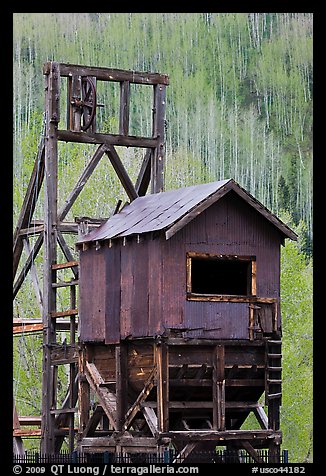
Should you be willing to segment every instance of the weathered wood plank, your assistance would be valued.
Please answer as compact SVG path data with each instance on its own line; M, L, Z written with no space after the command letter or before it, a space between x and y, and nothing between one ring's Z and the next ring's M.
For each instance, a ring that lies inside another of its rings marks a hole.
M262 406L257 406L257 407L253 409L254 414L256 417L262 429L268 429L268 418Z
M168 405L170 410L171 409L191 409L195 408L200 409L208 409L213 408L213 402L211 401L169 401ZM147 401L140 404L144 407L155 408L157 408L157 402L151 401Z
M225 363L225 348L221 345L217 345L213 351L213 375L212 373L213 380L212 384L213 384L212 390L213 398L213 430L225 430L225 377L224 373Z
M42 433L41 434L41 429L16 429L18 430L13 430L13 437L17 438L18 437L40 437Z
M260 387L260 386L264 387L265 383L265 379L226 379L225 381L225 385L231 387L240 387L238 386L245 387Z
M94 364L86 361L85 364L85 375L90 384L93 389L97 394L103 408L103 409L108 417L111 424L115 430L117 430L116 417L116 395L112 392L111 392L106 388L99 385L104 383L104 381Z
M70 262L62 263L57 263L52 265L52 269L54 270L70 268L74 267L79 265L79 261L68 261Z
M153 130L152 134L154 137L158 137L158 142L151 156L151 193L158 193L164 191L164 179L163 175L164 171L164 140L165 108L165 104L166 86L162 84L158 84L154 86L154 96L153 119Z
M123 81L128 81L132 83L152 85L160 83L168 85L169 83L169 78L166 74L147 72L142 72L130 70L114 69L112 68L89 66L61 63L59 64L61 76L68 77L72 75L87 76L95 76L98 80L109 81L114 81L118 82ZM44 63L43 74L48 75L50 71L51 62Z
M198 441L213 440L217 441L222 440L228 441L235 440L250 440L267 439L280 438L281 433L273 430L234 430L214 431L209 429L207 430L194 430L190 431L184 430L176 431L160 432L159 435L161 437L165 437L174 439L178 441Z
M246 448L246 450L254 460L255 462L260 463L264 463L263 459L261 458L257 452L248 441L243 441L240 443L245 450Z
M64 364L77 363L78 361L79 350L77 345L70 345L56 344L51 347L51 357L53 365L60 365Z
M122 343L116 346L115 350L116 372L116 398L117 402L116 411L116 422L118 431L122 431L126 417L128 406L128 402L127 398L128 392L128 356L126 344Z
M34 265L34 261L32 260L30 271L33 284L37 301L40 309L41 315L43 314L43 300L42 293L39 282L38 277L36 266ZM23 239L23 245L27 255L30 256L31 254L31 250L28 238L24 238L26 239Z
M96 428L104 414L104 412L103 408L99 405L98 404L92 415L90 419L89 419L83 432L83 438L93 435L96 429Z
M197 445L197 443L188 443L188 444L184 446L184 447L177 455L172 462L173 464L178 463L183 463L184 461L189 455Z
M262 303L273 304L276 300L276 298L267 298L252 296L247 296L219 295L203 294L191 293L187 293L187 300L198 301L224 302L255 303Z
M59 140L67 142L72 142L94 144L103 144L115 146L119 146L147 148L149 147L154 148L157 144L157 138L134 136L126 136L115 134L94 133L78 132L74 132L66 130L58 130L57 136Z
M41 416L19 416L19 422L20 426L41 426Z
M26 275L30 269L43 243L44 238L44 234L42 232L37 239L25 262L21 271L13 287L13 299L16 296L26 276ZM21 240L22 249L23 247L23 241Z
M105 151L109 158L113 167L121 182L128 196L131 201L138 197L138 195L125 168L124 167L120 158L115 149L113 145L108 145Z
M155 438L158 434L158 421L157 416L152 407L142 407L141 410L143 414L151 432Z
M150 182L151 174L151 156L153 152L153 150L149 148L147 150L143 160L139 174L136 181L135 188L139 196L145 196Z
M61 415L73 413L77 413L78 411L78 409L76 408L62 408L60 409L51 409L50 412L51 414L56 415Z
M43 327L43 323L38 323L40 324L26 324L17 326L13 326L13 334L20 334L24 333L24 334L28 333L39 332L43 331L44 325Z
M62 231L57 230L57 240L62 251L64 255L68 261L66 262L74 262L75 260L63 236L61 232ZM79 262L77 260L77 264L72 266L71 269L76 280L79 276L78 267Z
M157 447L157 442L156 438L148 437L135 437L125 436L120 438L114 437L87 437L82 440L79 445L83 450L87 447L94 449L102 447L103 448L115 448L116 445L119 445L127 450L134 448L139 450L137 451L142 451L147 448L152 450Z
M105 144L99 146L90 160L87 164L76 184L65 201L64 205L61 208L58 213L58 220L60 221L64 220L64 219L74 203L83 189L91 175L95 169L105 152L107 147Z
M178 379L174 378L169 380L169 385L172 387L186 387L184 386L191 387L209 387L213 384L211 379L206 379L188 378L184 378Z
M120 102L119 125L119 135L127 136L129 132L129 115L130 93L130 81L126 80L120 82Z
M15 277L21 255L23 244L20 235L21 228L28 228L30 222L32 218L43 181L44 177L45 142L43 137L42 137L38 150L37 156L30 179L24 199L14 234L13 245L13 278Z
M64 441L64 435L71 435L71 429L74 433L74 431L79 430L70 426L67 432L62 430L69 424L73 421L73 417L75 412L75 406L77 402L78 392L77 394L78 384L78 377L77 372L75 372L74 379L71 385L67 389L65 397L61 407L61 411L55 417L54 423L55 445L55 451L57 454L60 450ZM73 415L69 410L74 409ZM76 364L72 364L76 369Z
M155 383L155 378L157 373L157 369L155 366L152 370L148 379L145 383L143 388L139 395L134 403L128 411L126 415L124 424L123 425L124 430L127 430L136 414L140 409L142 404L146 399L153 387Z
M42 225L36 226L31 223L29 228L22 228L19 232L19 236L22 237L24 237L33 236L43 232L44 230L44 226Z
M84 432L87 426L89 418L90 408L90 385L85 375L86 351L84 345L81 350L80 355L78 366L79 375L78 398L79 411L80 415L79 420L79 432L82 433Z
M168 347L166 343L162 342L156 346L156 355L157 377L157 403L158 423L159 431L167 431L169 427L169 374L168 370L169 362Z
M44 232L43 305L44 310L43 317L44 328L43 337L42 390L42 434L41 449L43 453L50 454L55 452L54 420L50 412L56 396L53 383L50 377L53 368L51 362L50 345L56 342L55 321L51 317L51 313L56 310L56 289L50 285L55 282L56 272L51 267L57 260L56 234L57 224L58 178L58 153L57 130L60 117L60 74L58 62L51 62L49 73L46 79L46 90L45 107L47 112L46 116L45 147L45 171L44 178L45 182L44 225Z
M51 316L52 318L61 317L67 316L78 315L78 309L68 309L70 310L61 311L51 312Z
M73 279L69 281L59 281L56 283L52 283L52 287L58 288L65 287L72 287L78 285L79 281L78 279Z

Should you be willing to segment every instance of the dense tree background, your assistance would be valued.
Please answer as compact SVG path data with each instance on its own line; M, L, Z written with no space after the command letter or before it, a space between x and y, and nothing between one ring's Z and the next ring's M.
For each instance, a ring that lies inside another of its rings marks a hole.
M48 60L71 63L165 73L169 75L170 83L167 89L165 189L232 177L266 206L294 228L299 234L299 244L287 243L282 250L282 308L284 343L284 394L282 412L282 429L284 433L284 447L288 447L292 461L312 460L312 157L312 43L313 15L309 13L15 13L13 17L14 195L13 211L15 224L24 196L43 129L44 89L42 66ZM41 341L39 336L23 336L15 339L14 389L20 414L40 414L40 377ZM107 217L111 214L118 198L127 198L108 163L101 161L67 218L82 215ZM65 199L91 156L94 147L59 143L59 198ZM131 105L131 133L149 135L151 130L151 91L145 87L133 85ZM119 90L111 84L98 89L99 102L106 105L98 110L97 124L101 130L117 133ZM40 317L28 276L14 303L15 317ZM131 176L136 178L142 152L121 148L120 153ZM35 212L42 218L42 195ZM36 262L41 277L42 257L41 252ZM61 299L63 307L68 297L63 294ZM70 242L72 253L74 249L73 237ZM64 367L61 378L65 380Z

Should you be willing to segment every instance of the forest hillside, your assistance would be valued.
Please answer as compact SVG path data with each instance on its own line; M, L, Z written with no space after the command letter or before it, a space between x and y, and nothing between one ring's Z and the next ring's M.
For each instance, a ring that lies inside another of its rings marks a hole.
M166 73L171 83L167 86L166 127L165 190L232 177L300 235L298 244L288 242L282 250L282 283L284 347L284 395L282 411L282 429L284 433L284 447L289 448L291 461L312 461L312 194L313 30L313 15L309 13L14 13L13 18L13 62L14 158L13 163L14 195L13 210L15 227L43 131L44 91L43 64L48 60L77 64ZM22 336L14 340L14 389L19 411L23 414L40 414L40 362L41 341L39 336ZM110 217L117 201L124 193L113 172L100 164L67 218L83 215ZM75 183L90 156L76 144L59 144L59 195L64 199ZM133 89L130 108L131 134L147 135L151 128L151 100L137 84ZM99 109L97 121L102 131L117 132L119 89L112 87L98 90L98 101L110 105ZM17 297L14 308L15 317L39 317L37 304L27 281ZM121 153L126 167L132 177L136 177L142 155L128 150ZM35 213L42 217L42 199ZM35 266L41 266L42 254ZM74 251L73 239L70 244Z

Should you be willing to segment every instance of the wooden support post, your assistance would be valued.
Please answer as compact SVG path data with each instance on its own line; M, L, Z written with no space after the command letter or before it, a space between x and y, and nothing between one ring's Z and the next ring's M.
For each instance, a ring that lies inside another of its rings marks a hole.
M214 430L225 430L225 374L224 370L225 362L225 349L223 345L218 345L214 348L213 361L213 427Z
M83 433L87 427L89 419L90 405L90 386L85 376L85 349L80 350L79 365L79 392L78 390L79 395L78 399L79 405L79 413L80 417L79 422L79 433Z
M151 171L151 193L158 193L164 191L164 148L165 106L166 86L163 84L158 84L154 86L154 96L153 119L153 137L157 137L157 144L151 157L152 162Z
M59 119L59 89L60 77L59 64L51 61L49 73L46 77L46 124L45 157L45 195L44 218L44 269L43 273L44 277L43 284L43 323L44 327L43 334L43 353L42 386L43 391L42 398L42 426L41 449L44 454L53 454L55 450L54 423L54 415L51 415L52 404L55 399L53 383L50 377L52 373L51 356L51 344L56 343L55 324L55 319L52 319L51 313L56 311L56 288L52 288L52 283L55 282L56 271L52 269L52 265L56 263L57 256L56 243L57 211L57 176L58 172L57 167L58 158L57 137L57 130Z
M70 107L69 127L71 131L77 132L81 132L81 108L74 106L71 102L77 101L81 99L81 77L78 75L73 75L72 78L71 88L69 88L71 92L70 103Z
M129 132L129 114L130 92L130 81L121 81L120 84L120 104L119 127L119 134L122 135L127 136Z
M74 382L75 382L77 371L75 363L70 363L69 366L69 404L70 408L73 408L77 399ZM74 422L75 418L75 415L72 411L70 414L69 429L69 451L72 453L74 449L75 426ZM76 327L75 314L70 317L70 344L71 346L75 344L76 336ZM72 309L76 307L76 286L70 286L70 308Z
M275 441L275 440L270 443L269 450L269 458L268 463L280 463L280 445L278 440Z
M168 369L169 363L168 348L168 344L165 342L161 342L156 345L156 355L157 377L157 401L158 423L158 428L160 432L164 432L169 431L169 378Z
M116 419L117 431L123 431L123 426L128 408L128 402L127 398L128 392L128 370L127 372L128 363L127 359L128 355L127 348L124 343L120 343L120 345L117 345L115 349L116 367L116 394L117 400Z

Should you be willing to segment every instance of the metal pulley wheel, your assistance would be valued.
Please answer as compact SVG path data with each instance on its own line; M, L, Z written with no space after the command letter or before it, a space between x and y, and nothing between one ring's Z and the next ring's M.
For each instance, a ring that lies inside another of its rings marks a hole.
M93 122L95 117L97 104L96 99L96 89L94 83L92 79L88 77L82 77L81 80L81 98L73 97L71 103L74 106L80 109L82 120L81 128L84 132L90 127Z
M96 89L92 79L85 77L82 80L82 88L81 86L82 94L82 99L81 104L83 121L81 127L82 130L85 131L91 126L95 117L97 104L96 103Z

